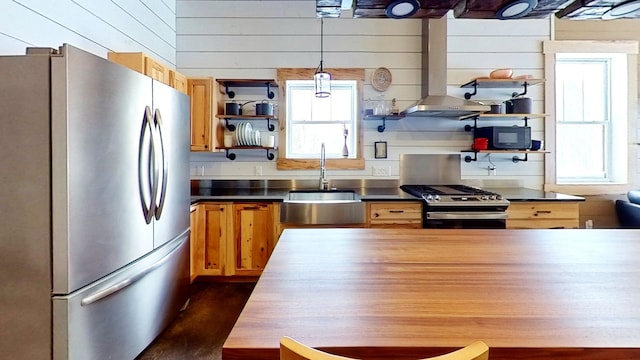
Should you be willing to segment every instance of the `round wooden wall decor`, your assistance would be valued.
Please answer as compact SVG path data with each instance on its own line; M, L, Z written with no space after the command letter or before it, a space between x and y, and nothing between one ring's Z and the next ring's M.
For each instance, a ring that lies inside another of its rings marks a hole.
M386 90L390 85L392 81L392 77L391 73L387 68L383 67L379 67L373 72L371 82L374 89L381 92Z

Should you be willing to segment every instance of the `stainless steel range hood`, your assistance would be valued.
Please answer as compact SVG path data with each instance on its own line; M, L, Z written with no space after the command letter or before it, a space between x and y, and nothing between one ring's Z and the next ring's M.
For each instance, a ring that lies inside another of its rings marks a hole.
M447 95L447 17L437 19L422 19L422 30L423 43L422 56L422 94L423 98L401 113L404 115L409 116L442 117L458 118L489 111L491 107L479 103Z

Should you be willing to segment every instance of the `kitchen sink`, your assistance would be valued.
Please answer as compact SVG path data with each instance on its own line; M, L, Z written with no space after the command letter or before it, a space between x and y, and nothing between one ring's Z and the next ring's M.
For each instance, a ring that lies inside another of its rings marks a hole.
M353 190L291 190L286 196L281 206L280 222L283 224L296 226L307 225L343 225L347 224L360 225L366 223L365 210L365 203L362 202L357 192Z
M341 202L360 202L360 199L357 193L353 190L293 190L289 192L287 198L283 201L288 202L334 202L332 203Z

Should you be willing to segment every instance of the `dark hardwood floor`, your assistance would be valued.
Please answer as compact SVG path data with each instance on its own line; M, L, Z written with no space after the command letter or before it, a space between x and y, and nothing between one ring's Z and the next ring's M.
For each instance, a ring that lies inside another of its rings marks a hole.
M200 359L215 360L221 359L222 346L253 289L256 283L204 282L197 282L192 285L192 293L189 305L186 310L180 313L174 322L167 327L152 344L139 355L135 360L185 359L196 360Z

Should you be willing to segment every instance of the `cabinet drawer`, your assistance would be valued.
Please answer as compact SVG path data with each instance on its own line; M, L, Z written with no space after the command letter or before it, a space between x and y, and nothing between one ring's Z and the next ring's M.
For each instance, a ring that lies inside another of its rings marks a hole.
M531 220L540 219L578 219L579 213L579 208L578 203L559 203L537 202L516 203L512 202L509 206L507 210L509 220L516 219L527 219Z
M542 229L565 228L579 228L579 221L576 217L576 219L540 219L536 220L522 219L508 219L506 223L507 229Z
M392 227L396 225L400 227L411 227L418 228L422 227L422 203L418 202L376 202L372 203L369 203L369 225L372 227L380 226L385 227Z

